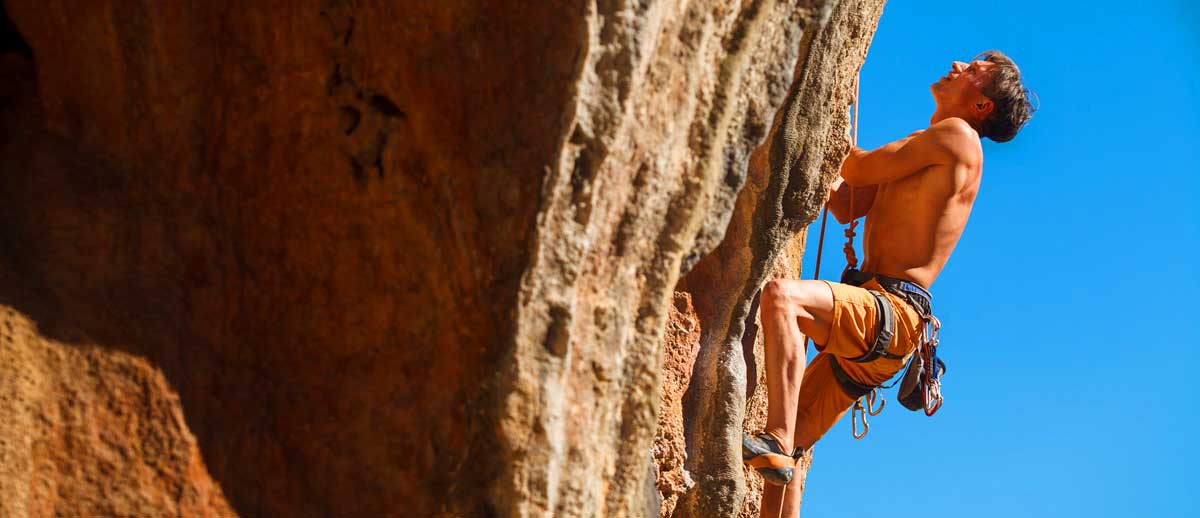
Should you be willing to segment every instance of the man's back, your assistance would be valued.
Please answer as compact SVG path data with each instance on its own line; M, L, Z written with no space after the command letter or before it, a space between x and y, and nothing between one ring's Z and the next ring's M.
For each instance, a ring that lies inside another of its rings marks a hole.
M930 139L925 131L938 131L936 151L930 146L917 145L918 161L924 160L928 163L913 173L878 184L876 195L865 222L863 270L911 280L929 288L944 266L963 232L980 184L982 168L982 149L976 132L962 119L950 118L910 137L915 140Z

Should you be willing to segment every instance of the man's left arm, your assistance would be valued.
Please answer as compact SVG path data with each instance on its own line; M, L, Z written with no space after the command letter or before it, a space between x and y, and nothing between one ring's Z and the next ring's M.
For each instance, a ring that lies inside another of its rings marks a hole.
M956 160L955 151L959 146L955 142L972 134L973 130L959 119L947 119L931 126L927 129L916 132L903 139L888 144L872 151L866 151L859 148L853 148L841 168L841 175L847 184L857 187L884 183L905 177L932 165L950 163Z

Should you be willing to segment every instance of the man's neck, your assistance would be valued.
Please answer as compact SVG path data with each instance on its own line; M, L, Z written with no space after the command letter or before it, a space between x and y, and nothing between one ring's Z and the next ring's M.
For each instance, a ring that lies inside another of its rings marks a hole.
M937 107L930 119L930 126L949 118L956 117L966 121L976 132L980 131L980 123L972 119L969 113L964 113L959 110L949 108Z

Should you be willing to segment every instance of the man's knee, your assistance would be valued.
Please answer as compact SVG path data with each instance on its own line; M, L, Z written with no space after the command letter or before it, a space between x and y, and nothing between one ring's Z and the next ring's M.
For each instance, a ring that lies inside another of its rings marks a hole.
M785 309L794 304L795 294L795 290L788 284L794 281L790 281L783 279L773 279L764 284L761 303L764 308L781 309Z
M782 279L772 279L765 284L762 293L761 304L763 308L769 308L773 310L784 310L795 313L806 313L809 302L812 298L814 287L812 282Z

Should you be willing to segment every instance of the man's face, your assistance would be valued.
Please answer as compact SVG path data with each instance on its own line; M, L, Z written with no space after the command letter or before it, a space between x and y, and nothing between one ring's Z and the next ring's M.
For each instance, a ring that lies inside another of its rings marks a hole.
M947 74L931 85L931 91L937 104L962 105L966 106L987 98L981 92L989 79L994 63L977 59L969 63L958 61L952 61L950 70Z

